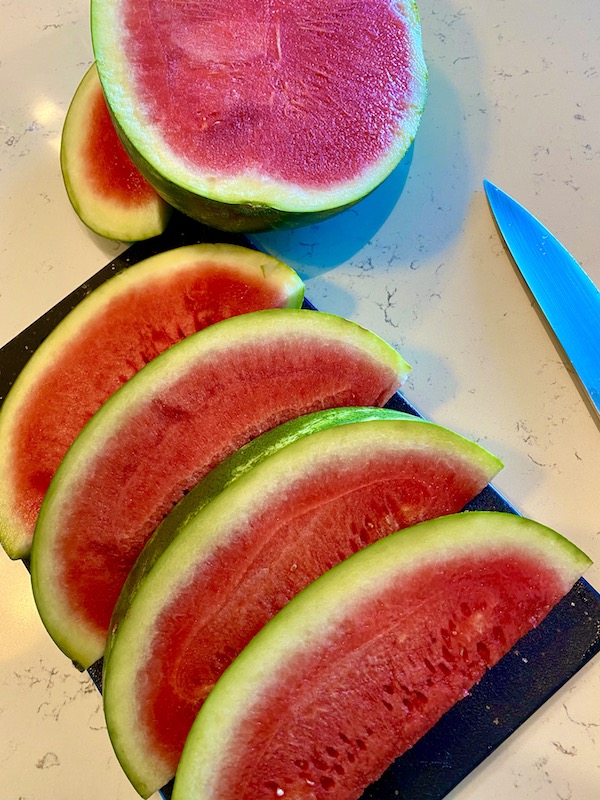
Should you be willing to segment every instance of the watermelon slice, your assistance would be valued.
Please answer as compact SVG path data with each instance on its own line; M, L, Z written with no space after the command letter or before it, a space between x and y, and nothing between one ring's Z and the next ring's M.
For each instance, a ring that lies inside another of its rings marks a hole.
M289 797L316 800L355 800L395 757L407 750L525 634L563 597L590 562L582 552L558 534L528 519L496 512L469 512L425 522L376 542L329 571L293 599L259 633L223 675L201 709L185 745L174 785L173 800L263 800Z
M74 95L66 116L61 139L61 168L66 190L72 205L82 222L97 234L116 241L130 242L147 239L161 234L166 228L172 209L157 193L135 166L126 152L112 123L94 63L85 74Z
M256 0L217 0L172 4L151 0L92 0L92 40L101 82L122 141L139 170L169 203L188 215L214 227L240 231L258 231L285 225L308 224L353 204L381 183L402 159L416 134L426 98L427 72L423 57L420 22L414 0L371 0L366 4L341 0L298 0L291 2Z
M407 364L390 346L374 334L340 317L310 310L274 309L245 314L217 323L169 348L131 378L101 407L74 442L56 472L40 510L30 558L34 593L42 619L56 642L68 656L86 668L102 655L112 611L124 582L145 542L172 506L217 463L252 438L289 419L321 408L355 405L384 405L407 373Z
M199 483L194 500L200 499L195 515L189 510L171 533L172 542L158 558L154 547L140 555L135 570L141 571L147 558L153 565L144 579L134 582L133 598L122 595L113 620L104 663L103 687L107 726L117 754L138 793L147 798L173 777L187 735L199 708L222 672L258 631L288 600L324 571L371 542L415 522L462 509L500 469L501 463L479 446L429 422L393 410L345 409L337 411L290 423L266 434L224 461L208 479L208 488ZM309 431L294 438L295 428ZM174 527L167 516L161 527ZM216 493L219 482L226 487Z
M122 384L150 360L177 341L217 321L246 312L273 307L300 307L303 299L303 283L293 270L271 256L241 246L200 244L177 248L145 260L119 273L89 294L55 329L33 355L9 393L0 412L0 541L10 558L28 557L40 504L56 468L78 432L104 401Z

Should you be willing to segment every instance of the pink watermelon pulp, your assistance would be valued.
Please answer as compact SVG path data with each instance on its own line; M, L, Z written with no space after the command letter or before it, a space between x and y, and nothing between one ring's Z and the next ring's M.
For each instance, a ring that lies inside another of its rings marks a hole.
M286 309L254 312L225 320L179 342L126 382L97 412L62 460L41 508L34 539L31 562L34 591L42 619L57 642L70 657L86 667L102 655L113 608L129 572L147 539L173 505L220 460L265 430L308 411L342 405L383 405L396 389L408 367L398 354L377 336L345 320L318 312Z
M305 0L294 3L244 0L234 7L225 0L210 3L194 2L168 7L159 2L143 3L138 0L94 0L92 7L93 45L105 94L121 136L138 168L172 205L210 225L239 230L259 230L282 224L304 224L355 202L381 182L399 162L416 134L425 99L427 75L423 57L418 13L413 1L374 0L367 4Z
M540 622L590 563L586 556L552 530L511 514L476 512L438 518L374 543L324 575L293 599L255 638L220 679L201 710L188 737L175 782L173 799L250 800L284 797L343 800L356 800L396 757L408 749L502 657L525 633Z
M148 797L174 775L186 737L198 710L222 672L274 614L304 587L339 561L392 532L428 518L457 511L482 490L501 466L499 461L478 446L432 424L389 410L376 415L371 409L355 409L353 421L347 413L340 424L329 414L329 428L309 434L271 453L272 432L252 443L258 447L264 437L268 455L185 520L161 557L149 556L155 564L133 591L133 603L122 597L113 620L104 671L104 693L108 729L118 754L138 792ZM236 477L246 467L238 452L218 468ZM281 426L289 437L296 422ZM147 558L143 551L135 570ZM141 752L131 743L140 740ZM113 669L128 674L113 676Z
M95 63L85 75L77 89L67 113L61 139L61 168L68 196L79 217L90 229L107 238L128 242L151 238L163 232L171 215L171 209L142 175L132 162L116 132L105 101Z
M133 375L172 344L216 322L243 313L266 308L302 305L303 285L296 272L276 259L248 248L226 245L191 245L154 256L118 274L86 297L43 343L26 366L6 400L0 414L0 540L12 558L28 556L42 499L62 458L80 430L102 404Z

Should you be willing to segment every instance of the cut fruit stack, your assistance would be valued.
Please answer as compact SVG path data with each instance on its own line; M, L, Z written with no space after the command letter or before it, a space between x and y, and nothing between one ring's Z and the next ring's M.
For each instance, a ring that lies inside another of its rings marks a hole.
M303 307L304 284L291 268L272 257L238 245L198 245L173 249L126 269L89 294L48 336L21 372L0 411L0 540L9 557L29 561L35 601L45 627L66 656L83 669L103 659L104 712L115 753L136 790L146 798L174 778L173 800L266 800L270 798L353 800L419 738L560 601L589 565L589 558L558 533L512 513L463 511L503 466L484 448L434 423L385 407L411 370L390 344L352 321ZM414 138L425 100L426 78L418 16L413 2L379 0L370 4L243 0L233 20L230 3L168 5L130 0L92 0L92 24L95 58L69 109L63 135L62 168L71 203L86 225L102 235L131 241L164 231L171 205L198 220L229 230L256 230L322 219L358 201L393 171Z

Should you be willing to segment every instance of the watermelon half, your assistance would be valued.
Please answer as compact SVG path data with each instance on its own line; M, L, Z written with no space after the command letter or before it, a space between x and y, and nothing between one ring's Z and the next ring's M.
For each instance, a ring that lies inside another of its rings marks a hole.
M199 483L200 499L196 513L187 512L185 521L176 525L172 542L160 556L142 551L135 568L138 572L147 558L153 565L144 579L135 582L133 597L121 596L113 621L104 663L103 686L107 726L118 757L139 794L147 798L173 777L187 735L201 705L223 671L267 621L298 592L333 565L381 537L425 519L459 510L484 488L502 464L482 448L437 425L393 410L343 409L326 413L324 427L319 414L313 415L311 431L292 439L294 428L309 429L305 420L290 422L266 434L233 455L216 468L220 476L207 476L208 488ZM261 459L256 456L262 446L266 455ZM214 493L218 481L226 488Z
M34 595L44 624L65 654L86 668L103 654L107 631L117 597L143 545L173 505L216 464L251 439L289 419L322 408L357 405L383 405L399 386L409 367L392 347L368 330L339 317L310 310L274 309L245 314L217 323L172 346L133 376L100 408L73 443L56 472L41 507L31 553L31 564Z
M82 222L97 234L116 241L129 242L147 239L161 234L166 228L172 209L158 194L133 164L117 134L109 113L94 62L85 74L74 95L66 116L61 139L61 169L66 190L72 205Z
M80 302L37 349L10 390L0 412L0 541L10 558L28 557L40 504L58 464L81 428L114 391L153 358L174 343L218 321L239 314L272 307L300 307L305 287L294 270L272 257L241 246L203 244L177 248L146 259L112 277Z
M124 145L140 171L170 204L192 217L219 229L254 232L284 225L308 224L353 204L381 183L400 161L416 135L426 97L427 72L423 56L419 16L414 0L369 0L368 4L345 0L237 0L216 0L169 4L155 0L91 0L93 49L107 102Z
M554 531L517 515L494 512L468 512L428 521L374 543L326 573L298 595L264 627L225 672L202 707L187 740L175 780L173 800L263 800L292 797L296 800L356 800L395 758L408 749L527 632L564 596L590 562L582 552Z

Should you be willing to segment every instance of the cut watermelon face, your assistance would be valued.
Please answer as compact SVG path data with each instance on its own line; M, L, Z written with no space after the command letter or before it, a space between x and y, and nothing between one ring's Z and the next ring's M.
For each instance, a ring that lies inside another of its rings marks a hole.
M499 460L478 446L445 429L412 416L389 410L344 409L294 422L272 430L226 460L181 503L187 507L173 522L167 517L154 539L140 556L134 571L146 573L122 593L113 621L104 664L103 690L108 730L120 761L138 792L146 798L173 777L187 735L200 706L224 670L277 611L319 575L371 542L422 520L460 510L484 488L501 467Z
M330 570L290 601L257 635L225 672L200 710L186 743L175 780L173 800L251 800L283 797L344 800L356 800L395 758L412 746L453 704L462 699L490 668L563 597L590 563L584 554L558 534L528 519L497 512L469 512L425 522L376 542Z
M66 116L61 139L61 169L68 196L81 221L96 233L107 238L124 242L144 240L161 234L166 228L172 209L157 193L132 162L118 136L108 110L98 76L97 68L94 63L86 73L76 91Z
M410 368L396 351L374 334L342 318L316 311L272 309L245 314L222 321L172 346L132 377L100 408L78 436L57 469L41 508L30 556L34 594L43 622L56 642L70 658L86 668L103 654L107 631L117 597L143 545L173 505L214 466L252 438L288 419L323 408L357 405L383 405L397 389ZM250 386L251 398L243 402Z
M300 307L305 287L296 272L277 259L251 249L237 246L201 244L178 248L149 258L123 271L90 293L55 329L34 353L6 398L0 413L0 541L10 558L28 557L41 502L55 471L77 434L98 408L124 383L148 362L176 342L216 322L240 314L273 307Z
M174 7L138 0L92 0L92 39L102 86L121 137L137 167L172 205L204 223L230 230L264 230L284 224L306 224L353 204L384 180L404 156L417 131L425 101L427 80L417 8L412 0L373 0L366 4L304 0L293 3L242 0L234 7L225 0L181 4Z

